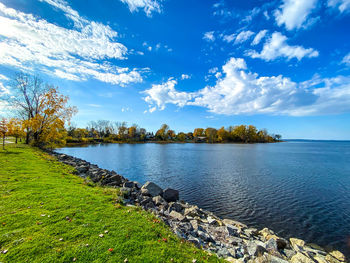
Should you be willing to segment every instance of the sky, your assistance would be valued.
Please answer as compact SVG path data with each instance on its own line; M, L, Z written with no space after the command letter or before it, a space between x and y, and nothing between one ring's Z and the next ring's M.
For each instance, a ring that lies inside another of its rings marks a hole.
M70 104L77 106L79 111L72 120L78 127L84 127L89 121L103 119L114 121L125 121L130 125L134 123L151 131L155 131L165 122L172 130L189 132L198 127L225 127L249 123L260 129L267 128L270 133L282 134L283 138L350 140L350 0L280 0L276 1L178 0L0 0L0 96L11 95L11 81L19 71L40 76L46 82L58 86L61 92L70 97ZM0 115L7 115L8 105L0 100Z

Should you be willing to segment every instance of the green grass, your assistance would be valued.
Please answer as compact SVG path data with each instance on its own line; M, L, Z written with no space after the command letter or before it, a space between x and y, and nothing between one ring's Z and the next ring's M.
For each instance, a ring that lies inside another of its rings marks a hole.
M97 187L72 174L73 169L56 161L51 157L37 149L22 145L7 144L5 150L0 149L0 250L8 250L7 254L0 254L0 262L122 262L126 259L130 262L192 262L193 258L200 262L220 262L215 256L211 256L188 243L178 239L163 222L159 222L154 216L137 208L126 207L118 204L118 189ZM98 237L102 233L104 237Z

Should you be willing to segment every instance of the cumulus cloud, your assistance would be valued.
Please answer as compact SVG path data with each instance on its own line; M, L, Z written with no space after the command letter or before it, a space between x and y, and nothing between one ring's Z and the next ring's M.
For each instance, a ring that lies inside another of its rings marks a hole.
M246 52L246 56L247 55L253 58L258 58L262 59L266 61L271 61L276 59L280 57L286 57L289 61L289 59L296 58L300 60L305 57L311 58L319 55L318 51L311 48L305 48L301 46L296 46L298 45L292 46L287 44L287 37L276 31L264 44L262 51L259 53L255 51L251 50Z
M63 12L66 16L74 22L74 28L70 29L65 28L36 17L5 6L4 4L0 3L0 32L1 39L0 44L0 65L10 66L25 71L39 70L45 73L69 80L80 81L92 78L109 83L123 85L133 82L141 82L142 78L139 70L120 67L108 63L108 59L125 59L128 50L124 45L115 41L118 34L108 26L93 21L89 21L82 17L63 0L40 0Z
M261 30L255 37L251 44L252 45L256 45L260 43L260 42L265 36L268 31L269 30Z
M283 115L300 116L350 112L350 77L346 76L340 76L332 78L323 78L317 77L305 82L297 83L288 78L281 75L277 76L260 76L256 73L249 72L245 61L241 58L231 58L222 68L222 77L219 77L215 85L206 87L195 92L180 92L175 89L176 81L171 79L164 83L159 85L153 85L152 88L143 92L148 95L144 100L149 103L153 111L157 109L163 110L167 104L174 104L181 107L188 105L198 106L207 108L211 112L218 114L230 115L245 114L260 114Z
M175 90L175 86L178 82L174 79L170 78L165 83L159 84L155 84L149 89L142 92L147 96L143 99L151 105L149 112L154 112L157 108L160 110L164 110L166 104L174 104L182 108L192 96L191 93L184 92L180 92Z
M128 5L130 11L133 12L140 10L138 9L143 9L147 16L150 17L153 15L151 14L155 12L157 13L161 13L161 5L158 3L162 1L152 0L119 0L122 2Z
M350 0L328 0L328 6L334 8L338 8L338 9L341 13L350 11Z
M205 33L204 34L203 39L209 42L211 42L215 41L214 31L210 31Z
M275 10L274 14L276 21L279 26L285 25L286 29L289 30L298 29L302 27L307 20L309 16L312 11L316 6L318 0L283 0L283 4L279 8Z

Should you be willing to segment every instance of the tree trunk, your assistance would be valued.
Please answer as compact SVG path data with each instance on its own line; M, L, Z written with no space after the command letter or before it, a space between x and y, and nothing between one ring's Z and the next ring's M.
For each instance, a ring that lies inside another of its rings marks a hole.
M5 135L3 135L3 149L5 149Z
M26 144L29 144L30 135L28 131L26 134Z
M17 135L15 138L16 139L15 142L17 145L18 139Z

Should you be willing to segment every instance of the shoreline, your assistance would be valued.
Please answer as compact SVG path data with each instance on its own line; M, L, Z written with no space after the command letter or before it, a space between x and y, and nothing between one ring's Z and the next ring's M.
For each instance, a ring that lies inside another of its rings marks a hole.
M266 228L259 231L255 228L246 225L237 221L229 219L222 219L213 214L198 207L179 200L179 194L177 190L168 188L164 190L152 182L148 182L142 186L139 183L130 181L122 176L113 171L102 169L97 166L86 161L69 155L48 151L48 153L56 157L59 162L73 166L76 170L76 174L81 177L90 179L95 183L99 183L103 186L116 187L120 188L124 196L124 203L128 206L140 206L145 210L153 213L160 219L164 221L179 238L186 240L211 253L214 253L230 262L277 262L281 263L286 262L311 262L330 263L347 262L345 256L340 252L336 250L329 251L314 244L306 244L303 240L295 238L285 239L276 235L273 231Z

